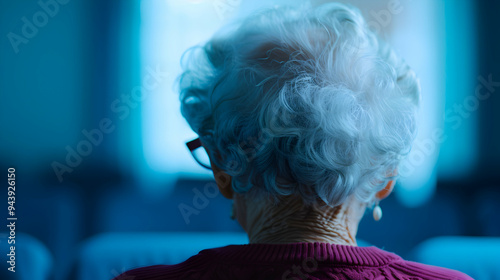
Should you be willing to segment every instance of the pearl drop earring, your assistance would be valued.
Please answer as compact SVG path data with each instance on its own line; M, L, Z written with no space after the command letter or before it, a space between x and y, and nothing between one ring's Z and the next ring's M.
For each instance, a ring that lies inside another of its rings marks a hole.
M379 207L379 203L377 200L375 207L373 209L373 217L375 221L379 221L382 217L382 210L380 206Z

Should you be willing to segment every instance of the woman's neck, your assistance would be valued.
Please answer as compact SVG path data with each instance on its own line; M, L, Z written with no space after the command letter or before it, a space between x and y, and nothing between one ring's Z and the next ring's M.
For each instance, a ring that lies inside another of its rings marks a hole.
M269 243L277 244L306 242L310 243L315 242L338 244L356 246L356 236L358 224L364 212L366 206L354 199L349 199L341 205L335 207L323 206L305 206L300 198L289 198L276 205L272 205L269 201L257 200L249 201L240 195L235 200L235 213L238 220L246 231L249 237L250 243Z

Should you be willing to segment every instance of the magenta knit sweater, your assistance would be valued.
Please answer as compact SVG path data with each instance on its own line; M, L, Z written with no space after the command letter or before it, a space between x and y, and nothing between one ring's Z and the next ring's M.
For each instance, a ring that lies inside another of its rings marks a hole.
M146 279L150 280L171 279L218 279L225 280L246 279L250 280L261 279L400 279L473 279L458 271L406 261L396 255L374 247L359 247L320 243L296 243L294 244L262 244L236 245L204 250L182 263L175 265L158 265L130 270L115 278L115 280L130 279L139 280Z

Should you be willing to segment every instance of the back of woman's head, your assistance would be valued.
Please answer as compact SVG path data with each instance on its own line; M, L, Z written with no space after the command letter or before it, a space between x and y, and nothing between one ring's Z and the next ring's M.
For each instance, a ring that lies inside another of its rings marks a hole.
M410 150L416 132L415 115L420 96L418 82L412 70L386 45L371 32L358 10L341 4L329 4L314 8L277 8L259 12L239 23L236 28L219 32L204 46L190 49L185 55L183 61L184 72L180 80L182 113L209 151L213 163L232 177L232 187L236 192L245 193L251 189L277 198L293 194L301 196L305 203L312 204L320 199L332 206L340 204L353 193L361 201L369 202L393 175L402 157Z

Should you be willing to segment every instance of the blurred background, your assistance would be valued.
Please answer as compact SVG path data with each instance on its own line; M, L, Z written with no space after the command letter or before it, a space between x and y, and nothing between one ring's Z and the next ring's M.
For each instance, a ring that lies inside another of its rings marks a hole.
M285 4L295 5L305 1L195 0L86 0L0 0L0 172L2 179L0 207L4 223L8 225L8 168L15 168L16 273L8 272L11 232L4 226L0 231L0 279L110 279L128 269L143 265L179 263L204 248L246 243L246 237L237 223L229 219L230 203L217 193L210 173L198 166L184 143L196 137L180 114L175 82L179 74L181 54L189 47L206 41L217 29L262 7ZM385 217L376 224L367 212L360 225L358 236L363 245L374 245L412 260L461 270L476 279L500 279L500 54L500 2L485 0L344 0L361 10L371 28L394 46L420 77L423 97L418 138L410 155L399 170L402 176L392 196L380 203ZM310 1L313 6L329 1Z

